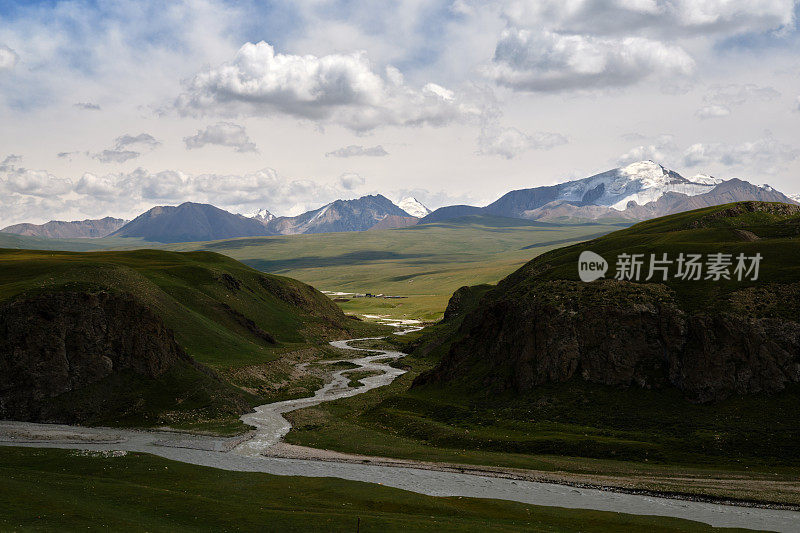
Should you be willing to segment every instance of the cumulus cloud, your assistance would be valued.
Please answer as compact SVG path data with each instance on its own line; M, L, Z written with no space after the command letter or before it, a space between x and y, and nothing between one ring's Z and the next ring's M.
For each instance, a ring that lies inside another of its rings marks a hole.
M497 44L492 63L484 68L484 72L498 84L520 91L552 92L565 90L628 86L655 75L664 76L691 74L695 64L692 58L679 46L659 42L640 37L610 38L509 28L503 32Z
M351 145L326 153L326 157L333 157L344 158L364 156L379 157L390 155L380 144L372 147L367 147L359 145Z
M479 153L486 155L497 155L507 159L511 159L529 150L547 150L568 143L568 139L561 134L549 132L539 132L529 135L515 128L502 128L491 126L484 126L478 139Z
M65 152L61 152L57 153L57 157L61 159L66 159L72 162L72 158L81 153L78 151L69 151L71 152L63 151Z
M187 149L191 149L200 148L208 144L231 147L237 152L241 153L258 151L256 146L247 135L245 127L231 122L218 122L201 130L197 130L196 134L183 139Z
M3 208L0 212L0 227L18 222L87 218L110 215L131 218L156 205L174 205L187 201L210 203L233 212L251 212L264 207L279 215L294 215L316 208L347 195L365 183L364 177L349 173L342 175L331 185L308 179L292 179L279 175L274 169L268 168L242 174L193 174L175 170L152 172L141 167L132 171L101 174L85 173L77 180L61 178L43 170L35 171L11 166L5 170L0 169L0 195L3 199Z
M674 159L674 154L678 149L675 143L674 135L664 134L654 137L650 137L636 133L623 135L623 139L631 141L644 141L644 144L639 145L631 149L617 158L616 165L623 166L636 162L646 160L650 160L667 165L668 160Z
M339 184L344 190L351 191L365 184L365 178L355 173L345 173L340 176L338 180Z
M18 61L18 56L16 52L10 48L4 45L0 44L0 72L5 70L9 70L13 69L16 65Z
M407 85L400 71L388 66L383 74L375 73L364 52L323 56L280 54L264 41L244 44L231 62L201 72L188 82L174 104L180 113L191 115L221 114L230 116L283 114L316 121L338 124L356 131L366 131L381 126L417 126L425 124L437 126L478 117L482 111L447 89L429 82L419 90Z
M79 102L74 104L74 107L82 110L95 111L102 110L99 104L88 102Z
M4 158L2 162L0 162L0 172L4 172L9 171L14 169L18 163L22 160L22 156L15 154L10 154Z
M709 104L698 109L695 114L698 118L703 119L707 119L724 117L730 115L731 111L730 108L725 105L717 104Z
M161 143L148 133L143 133L136 135L126 134L116 138L113 147L94 153L86 153L93 158L103 163L123 163L132 159L138 158L142 153L151 151L160 145Z
M776 140L769 135L761 139L737 144L713 143L697 143L692 145L683 152L683 164L690 167L708 166L714 164L718 164L730 167L749 169L757 169L759 173L773 174L777 173L789 163L800 157L800 151L794 147Z

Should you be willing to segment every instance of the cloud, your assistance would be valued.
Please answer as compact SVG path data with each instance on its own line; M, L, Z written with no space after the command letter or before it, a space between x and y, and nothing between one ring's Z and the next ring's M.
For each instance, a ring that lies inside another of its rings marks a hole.
M708 103L729 106L742 105L750 101L769 101L774 100L780 97L781 93L772 87L767 86L763 87L753 84L730 84L726 85L714 85L704 97L704 101Z
M695 62L680 46L666 44L640 37L610 38L581 35L566 35L547 31L542 32L510 28L503 32L497 44L492 63L484 68L484 73L500 85L519 91L543 92L628 86L653 76L680 76L689 74L694 70Z
M256 146L247 135L245 127L229 122L220 122L208 126L202 130L197 130L196 134L183 139L187 149L200 148L208 144L231 147L237 152L241 153L258 151Z
M79 102L74 104L74 107L83 110L96 111L101 109L100 105L94 103L88 102Z
M199 73L185 85L185 90L174 103L180 113L186 115L264 116L282 114L323 123L337 124L356 131L367 131L380 126L419 126L425 124L439 126L478 117L482 109L456 96L452 91L430 82L417 90L406 84L400 71L388 66L382 75L374 72L364 52L323 56L280 54L264 41L257 43L247 43L241 47L232 61Z
M675 143L674 136L669 134L665 134L659 135L653 138L636 133L623 135L623 139L630 141L642 141L645 143L635 147L618 157L615 163L620 166L625 166L632 163L645 160L650 160L664 164L668 164L668 160L674 160L674 154L678 149Z
M345 173L340 176L338 180L339 185L345 190L351 191L365 184L365 178L355 173Z
M533 149L538 150L547 150L568 143L568 139L561 134L549 132L539 132L529 135L515 128L501 128L493 126L485 126L481 131L478 140L480 154L487 155L498 155L507 159L511 159L526 151Z
M795 111L800 112L800 96L798 96L795 101Z
M794 22L794 0L766 0L754 2L750 0L518 0L507 2L503 8L504 16L514 25L551 27L569 33L604 35L635 31L667 37L723 34L729 35L747 32L763 32L792 26Z
M15 154L10 154L4 158L2 162L0 162L0 172L4 172L9 171L14 169L18 163L22 160L22 156Z
M313 209L350 194L365 182L363 177L351 173L343 174L331 185L308 179L294 179L281 176L274 169L268 168L242 174L193 174L177 170L150 171L141 167L128 172L101 174L85 173L77 180L60 178L44 170L38 171L9 167L0 171L0 195L3 199L3 208L0 212L0 227L17 222L88 218L113 215L129 219L156 205L174 205L187 201L209 203L233 212L251 212L264 207L279 215L294 215Z
M61 159L66 159L72 162L72 158L77 155L81 153L82 152L76 151L72 151L70 152L61 152L57 153L57 157Z
M711 104L702 107L696 111L695 116L702 119L718 118L728 116L731 112L730 108L725 105L719 104Z
M138 158L142 153L151 151L158 147L161 143L148 133L142 133L137 135L133 135L127 134L117 137L112 148L93 153L86 152L91 157L103 163L123 163L132 159Z
M788 164L800 157L800 150L779 141L769 136L761 139L737 144L711 143L697 143L692 145L684 151L682 160L685 166L694 167L714 165L720 165L758 171L759 173L774 174L778 172Z
M129 160L139 157L141 153L137 151L129 150L118 150L114 149L112 150L106 149L91 155L91 157L103 163L123 163Z
M4 45L0 44L0 72L13 69L16 65L19 58L16 52L10 48Z
M345 147L326 153L326 157L333 157L344 158L364 156L380 157L390 155L381 145L370 147L366 147L359 145L350 145Z

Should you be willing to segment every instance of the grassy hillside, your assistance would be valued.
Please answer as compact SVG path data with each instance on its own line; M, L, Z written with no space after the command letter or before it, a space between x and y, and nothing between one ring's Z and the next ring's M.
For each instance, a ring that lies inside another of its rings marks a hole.
M133 238L115 238L71 240L40 239L0 234L0 247L54 250L121 250L147 248L186 251L202 249L227 255L259 270L298 279L321 290L395 295L408 297L396 300L372 299L353 299L338 304L348 313L367 314L384 314L399 318L439 319L451 294L461 286L496 282L535 256L557 247L607 233L621 227L614 224L574 224L562 225L480 215L401 229L234 239L204 243L160 244Z
M461 286L496 282L538 254L564 244L583 240L612 231L620 226L591 224L581 225L559 225L488 216L478 216L400 229L374 231L237 239L210 243L175 245L174 249L192 249L197 247L225 254L259 270L288 276L310 284L321 290L396 295L408 298L396 300L357 299L339 304L348 313L379 313L397 317L431 319L439 319L451 294Z
M782 477L791 484L765 486L758 499L800 502L800 486L790 481L800 465L800 428L795 417L800 405L800 384L787 384L782 392L736 395L706 404L691 401L675 388L620 387L587 382L578 376L566 382L537 385L523 392L489 388L498 376L523 373L525 363L510 359L507 367L490 358L509 356L529 336L528 325L513 322L537 301L554 302L573 297L561 286L583 288L581 308L598 308L600 316L613 312L602 308L618 296L608 283L582 284L576 281L579 252L590 249L610 261L612 277L617 253L761 253L763 257L760 281L640 283L633 286L675 299L685 312L705 314L726 311L746 317L797 321L800 280L800 212L772 204L739 204L700 210L646 222L585 243L555 250L538 257L491 289L477 287L462 295L465 303L456 317L402 341L415 351L403 361L411 370L388 388L360 397L290 414L298 429L287 436L293 442L363 453L541 469L556 460L547 457L560 456L560 468L577 472L649 471L649 465L663 465L664 472L687 471L685 482L661 480L659 487L686 492L748 496L748 484L715 488L700 480L703 475L734 478L740 476ZM456 343L465 355L445 378L410 387L416 376L437 369ZM501 342L476 326L489 320L503 330ZM648 306L649 299L628 301L627 307ZM335 439L334 435L352 435L360 439ZM715 473L699 474L698 469L709 469Z
M0 250L0 305L60 292L79 293L96 293L100 291L132 296L173 331L178 344L189 355L235 382L236 369L266 364L287 353L322 345L329 339L374 333L376 327L347 318L328 298L303 283L287 278L261 273L228 257L210 252L192 252L186 253L150 250L123 252L57 252L22 250ZM238 415L250 405L263 402L251 375L246 375L248 394L181 362L154 381L128 373L116 374L86 388L63 395L54 400L51 412L79 411L82 422L130 425L168 424L175 427L213 425L220 429L239 427ZM269 381L274 377L262 371L259 379Z
M4 490L0 494L0 530L86 530L101 526L113 530L182 531L258 530L283 531L427 531L448 532L471 531L579 531L594 532L644 530L655 532L680 531L685 532L722 531L700 523L678 519L539 506L503 501L466 498L438 498L371 484L336 479L275 476L257 473L232 472L174 462L144 454L105 456L101 453L19 448L0 448L0 475L4 481Z

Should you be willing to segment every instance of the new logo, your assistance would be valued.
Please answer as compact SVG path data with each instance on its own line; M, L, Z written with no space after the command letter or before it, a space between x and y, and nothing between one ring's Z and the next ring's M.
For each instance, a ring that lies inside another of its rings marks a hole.
M608 270L608 263L602 256L590 251L583 251L579 257L578 271L580 279L584 282L591 282L601 278L605 275Z

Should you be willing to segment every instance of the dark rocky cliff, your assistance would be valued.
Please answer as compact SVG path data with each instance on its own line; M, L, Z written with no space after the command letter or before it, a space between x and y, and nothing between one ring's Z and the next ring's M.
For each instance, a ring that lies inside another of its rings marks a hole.
M468 387L500 392L524 392L542 384L578 379L608 385L650 388L677 387L693 402L718 401L734 394L780 391L788 384L800 382L800 323L784 318L758 318L731 312L710 314L683 311L665 285L604 281L590 284L561 280L539 283L526 294L489 294L474 311L466 316L458 334L459 338L436 368L418 378L414 385L429 383L460 383Z
M104 292L54 292L3 303L0 307L0 417L21 420L47 420L48 401L62 394L73 392L122 372L130 372L147 379L157 378L181 361L203 373L210 373L192 360L176 343L172 333L152 312L131 297Z

